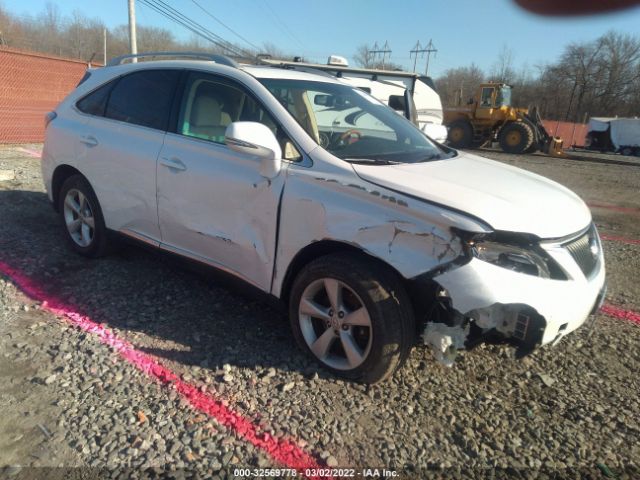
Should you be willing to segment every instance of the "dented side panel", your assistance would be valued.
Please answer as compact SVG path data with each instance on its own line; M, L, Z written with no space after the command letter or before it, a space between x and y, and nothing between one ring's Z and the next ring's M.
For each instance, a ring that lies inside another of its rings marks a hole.
M269 292L275 251L279 201L286 177L286 164L280 175L272 180L260 176L260 159L246 155L235 153L226 146L179 135L167 134L161 157L179 157L185 166L185 171L175 171L162 165L158 165L158 210L163 246L179 253L214 265L237 275L261 289Z
M426 272L460 257L463 252L461 243L451 229L452 225L472 231L484 231L483 227L464 216L371 184L359 178L347 162L340 165L328 161L316 163L311 169L292 165L289 169L281 207L280 232L276 257L276 265L272 293L279 297L287 269L297 253L309 244L324 240L343 242L357 247L389 264L407 278Z

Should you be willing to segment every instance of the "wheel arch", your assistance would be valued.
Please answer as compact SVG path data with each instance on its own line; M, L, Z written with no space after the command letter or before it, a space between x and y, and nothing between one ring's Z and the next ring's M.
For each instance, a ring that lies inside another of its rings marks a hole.
M289 264L280 289L279 297L283 302L288 303L291 290L295 279L302 269L307 265L318 258L331 254L349 252L368 259L377 263L394 272L405 288L408 288L408 281L393 266L377 257L370 254L358 246L345 242L333 240L321 240L312 243L303 248L297 253Z
M56 167L52 176L51 190L53 205L56 212L60 209L58 208L59 200L59 193L65 181L72 176L79 175L86 179L86 178L79 170L72 166L65 164Z

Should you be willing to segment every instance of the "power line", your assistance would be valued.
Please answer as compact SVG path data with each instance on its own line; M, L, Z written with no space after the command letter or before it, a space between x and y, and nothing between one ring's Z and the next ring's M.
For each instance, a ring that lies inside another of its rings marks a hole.
M186 28L196 35L201 37L217 45L222 48L226 48L227 47L216 40L211 38L206 34L202 31L187 24L174 15L165 10L159 5L154 4L151 0L139 0L142 4L148 7L168 19Z
M392 52L389 47L388 42L386 40L384 46L380 49L376 41L375 43L372 50L368 50L367 54L373 54L374 56L374 61L377 54L382 54L382 68L384 71L386 55L388 52L390 58Z
M206 14L236 36L252 47L256 49L256 51L260 51L260 47L254 44L241 35L225 24L215 16L207 10L200 4L196 0L192 0L192 2Z
M422 54L423 57L426 50L421 46L419 39L416 44L410 52L410 59L412 55L415 55L414 60L413 68L413 72L417 71L416 70L416 66L417 62L418 54Z
M425 71L425 75L428 76L429 62L431 53L434 53L434 58L438 50L433 48L434 47L432 41L432 39L430 39L429 43L426 47L425 51L427 54L427 58Z
M184 15L161 0L140 0L141 3L167 18L182 26L198 36L207 40L233 55L241 57L251 55L227 41L221 37L194 21Z
M304 44L302 42L288 27L280 18L277 14L271 7L267 1L268 0L263 0L264 5L265 5L275 19L283 28L289 36L301 46L304 48Z
M245 50L229 42L205 27L185 15L162 0L150 0L157 4L161 4L167 10L183 19L185 21L191 24L196 28L204 32L221 44L222 48L225 48L237 55L240 51L240 56L248 54Z

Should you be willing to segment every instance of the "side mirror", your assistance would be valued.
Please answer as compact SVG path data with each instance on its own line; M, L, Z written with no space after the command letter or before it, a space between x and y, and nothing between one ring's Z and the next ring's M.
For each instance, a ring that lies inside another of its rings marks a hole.
M334 97L330 95L321 94L317 94L314 98L314 104L317 105L321 106L332 107L334 103Z
M260 162L260 174L269 179L274 178L278 175L281 169L282 159L282 150L275 136L271 130L263 124L256 122L233 122L226 128L225 135L225 142L228 147L237 152L256 157Z
M398 111L402 111L404 114L406 110L406 103L405 99L403 95L390 95L389 98L388 106L394 110Z

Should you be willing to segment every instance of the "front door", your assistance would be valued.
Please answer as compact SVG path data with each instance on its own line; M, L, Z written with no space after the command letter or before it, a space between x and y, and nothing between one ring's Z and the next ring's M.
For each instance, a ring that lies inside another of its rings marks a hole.
M269 290L271 281L275 251L279 200L284 184L287 164L276 178L269 180L260 175L259 161L254 157L233 151L224 144L224 134L227 126L233 121L259 121L274 129L278 128L266 111L240 86L229 80L200 72L192 72L186 80L175 133L167 133L158 161L157 184L158 212L163 246L178 253L209 263L235 274L264 290Z
M495 87L483 87L481 90L481 95L476 111L476 117L479 119L490 119L493 114L495 95Z

